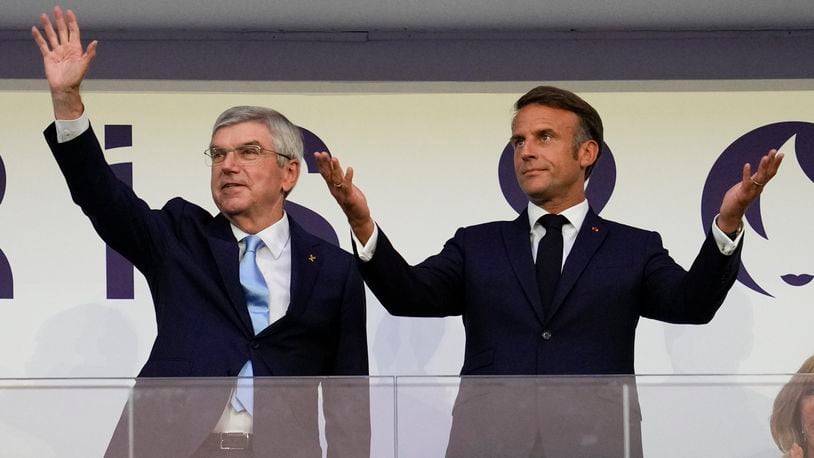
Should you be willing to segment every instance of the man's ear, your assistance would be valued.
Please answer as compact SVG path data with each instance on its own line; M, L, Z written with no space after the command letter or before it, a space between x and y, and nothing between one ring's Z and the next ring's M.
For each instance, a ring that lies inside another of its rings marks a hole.
M281 182L282 191L287 195L293 189L297 182L300 174L300 160L290 160L283 166L283 176Z
M588 140L581 145L578 154L578 159L579 163L582 168L586 168L596 163L600 150L598 143L594 140Z

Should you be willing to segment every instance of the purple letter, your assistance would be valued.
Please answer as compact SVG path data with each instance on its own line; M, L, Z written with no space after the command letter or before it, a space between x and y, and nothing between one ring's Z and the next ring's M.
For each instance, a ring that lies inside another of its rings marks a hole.
M5 255L1 249L0 251L0 299L9 299L13 298L13 279L10 265ZM0 158L0 202L1 204L5 193L6 183L6 176L5 167L1 156Z
M106 261L107 275L106 282L108 299L134 299L134 270L133 265L117 252L107 245L106 250ZM132 146L132 125L105 125L105 150L109 149ZM132 188L133 175L131 162L110 165L117 178Z

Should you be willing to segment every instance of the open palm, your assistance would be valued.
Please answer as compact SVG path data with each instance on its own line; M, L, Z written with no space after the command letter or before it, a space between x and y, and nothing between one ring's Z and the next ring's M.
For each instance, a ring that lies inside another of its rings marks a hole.
M35 27L32 27L32 35L42 54L46 77L52 92L78 91L79 86L88 70L90 63L95 56L97 41L92 42L84 51L81 44L79 27L74 13L70 10L63 14L61 8L57 7L54 10L54 19L56 30L46 14L41 15L40 20L44 35Z

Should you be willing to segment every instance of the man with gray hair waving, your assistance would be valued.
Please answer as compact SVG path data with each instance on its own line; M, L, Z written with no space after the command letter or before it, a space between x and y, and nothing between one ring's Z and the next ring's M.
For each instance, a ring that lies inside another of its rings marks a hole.
M56 120L44 133L74 199L104 241L134 264L146 277L156 309L157 337L139 377L240 377L225 388L189 381L182 390L142 378L137 385L131 425L125 411L108 449L108 456L126 455L131 439L137 456L216 456L239 453L243 456L322 456L318 435L317 381L289 382L283 386L254 376L351 376L368 374L364 287L352 256L303 230L284 210L284 202L299 178L303 149L300 130L280 113L262 107L235 107L225 111L216 121L205 155L211 167L211 194L220 212L214 216L195 204L176 197L159 210L153 210L116 176L108 165L86 115L79 88L98 48L95 41L83 49L75 13L54 8L54 24L45 13L41 17L42 32L35 27L31 31L43 57ZM367 384L323 382L326 428L330 455L361 456L369 453L369 418Z

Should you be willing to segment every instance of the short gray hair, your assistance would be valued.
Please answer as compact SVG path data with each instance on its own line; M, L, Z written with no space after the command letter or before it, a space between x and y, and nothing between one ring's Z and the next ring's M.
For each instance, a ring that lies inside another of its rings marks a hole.
M283 167L288 159L280 155L284 155L294 160L303 161L303 143L300 129L279 112L269 108L254 106L237 106L228 109L218 116L214 124L212 132L213 137L218 129L246 122L260 122L265 124L271 134L274 149L281 154L277 156L277 164Z

